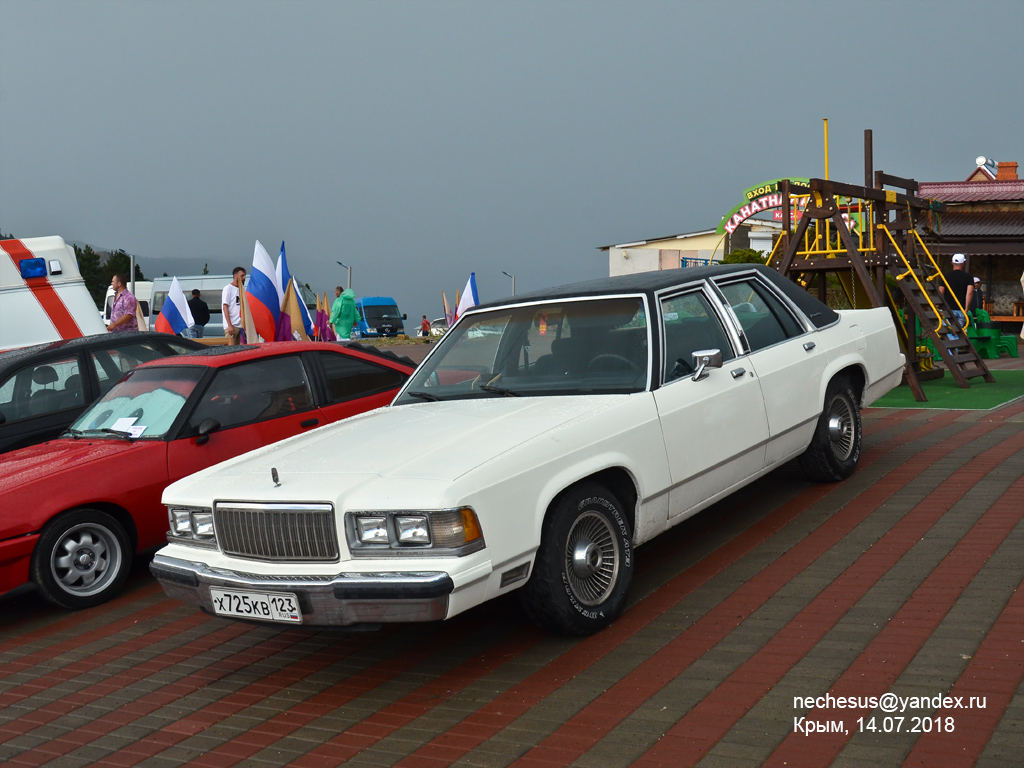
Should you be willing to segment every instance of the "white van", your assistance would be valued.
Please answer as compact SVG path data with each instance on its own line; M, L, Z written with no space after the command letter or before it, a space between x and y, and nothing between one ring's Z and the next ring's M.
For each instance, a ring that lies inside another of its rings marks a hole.
M200 298L209 306L210 318L204 329L204 338L224 337L221 299L223 287L232 282L232 275L200 275L198 276L177 276L178 282L187 300L192 299L192 289L200 289ZM152 316L154 320L159 315L167 296L173 277L158 277L153 280L151 297Z
M140 322L139 331L152 330L151 304L153 281L136 281L133 293L137 301L147 327L143 328ZM104 323L109 325L115 293L112 286L108 286L104 302L104 309L102 314ZM130 281L127 287L131 291L132 287Z
M178 276L177 280L187 300L192 299L192 289L200 289L200 298L209 306L210 318L204 329L204 339L224 337L221 297L223 288L233 281L232 275L200 275L198 276ZM151 309L153 320L158 316L166 299L173 277L158 277L153 280ZM309 310L311 317L315 317L316 307L316 296L306 286L301 286L302 299ZM247 274L246 284L250 278Z
M81 275L74 252L59 236L0 241L0 351L63 339L68 339L107 332L106 328Z

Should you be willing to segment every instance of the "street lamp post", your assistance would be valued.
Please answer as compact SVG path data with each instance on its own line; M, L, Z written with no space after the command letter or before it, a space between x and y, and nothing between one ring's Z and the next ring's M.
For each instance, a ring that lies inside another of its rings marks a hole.
M346 269L347 269L347 288L350 289L352 288L352 267L346 265L339 261L336 261L339 265Z
M516 293L516 279L515 275L513 275L503 270L502 269L502 274L503 274L511 278L512 282L512 296L515 297Z

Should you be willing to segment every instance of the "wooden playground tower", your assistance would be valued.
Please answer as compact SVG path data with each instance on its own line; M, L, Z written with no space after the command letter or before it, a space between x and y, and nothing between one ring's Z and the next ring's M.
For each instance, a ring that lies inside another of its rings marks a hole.
M768 262L784 275L810 288L816 283L819 299L826 301L827 274L835 272L853 308L887 307L892 311L905 361L905 379L919 403L927 400L919 381L943 375L941 371L931 368L932 358L925 347L918 348L918 328L928 338L959 387L968 388L970 378L981 377L990 384L994 379L964 330L972 320L958 303L922 235L934 239L944 207L943 203L917 197L918 182L872 170L872 131L865 130L865 187L812 177L806 187L786 180L779 181L783 222L789 222L794 205L806 204L792 234L787 225ZM903 297L905 313L902 319L890 286L893 282ZM965 313L964 328L959 324L954 308Z

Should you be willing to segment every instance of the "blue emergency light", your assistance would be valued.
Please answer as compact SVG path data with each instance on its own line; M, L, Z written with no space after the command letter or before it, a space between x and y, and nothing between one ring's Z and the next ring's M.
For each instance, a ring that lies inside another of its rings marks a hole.
M20 272L23 279L34 278L46 278L48 273L45 259L41 258L35 258L31 259L25 259L19 261Z

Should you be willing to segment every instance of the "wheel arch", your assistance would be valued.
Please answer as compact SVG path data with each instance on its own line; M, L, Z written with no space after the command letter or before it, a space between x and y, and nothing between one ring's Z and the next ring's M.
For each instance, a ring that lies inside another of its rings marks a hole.
M107 513L121 525L128 537L133 553L138 552L138 532L134 521L130 513L122 507L111 502L99 501L93 501L71 507L50 518L43 528L52 524L64 516L78 511L89 510L95 510Z
M566 486L550 500L545 510L545 520L551 513L553 508L560 498L577 486L585 482L594 482L602 485L614 494L623 505L631 536L635 538L636 529L637 504L639 497L639 493L636 482L632 474L625 468L621 466L615 466L596 471L586 476L580 477Z
M848 359L828 369L822 379L820 387L819 402L820 407L824 408L825 394L830 382L837 378L846 378L850 383L858 397L858 407L863 403L867 380L863 362Z

